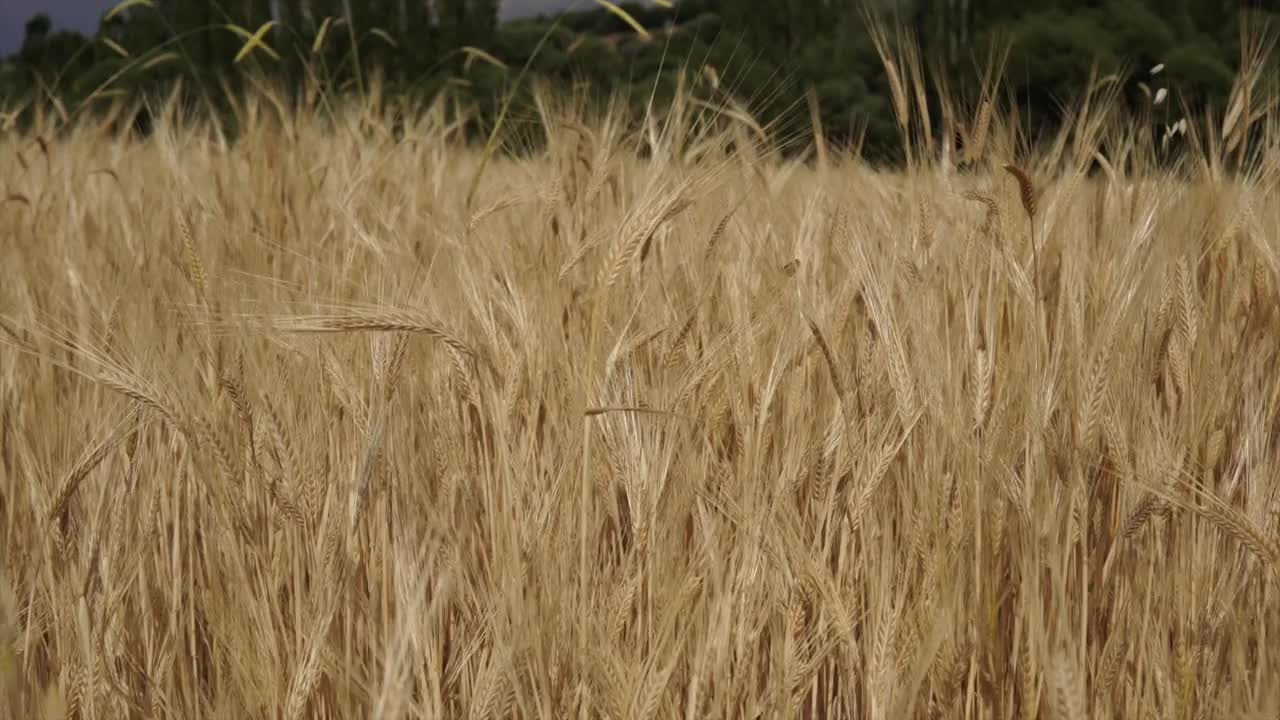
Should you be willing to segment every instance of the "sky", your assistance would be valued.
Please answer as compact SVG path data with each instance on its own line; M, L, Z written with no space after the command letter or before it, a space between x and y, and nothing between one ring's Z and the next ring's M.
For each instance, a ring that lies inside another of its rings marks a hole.
M0 57L13 53L20 47L26 21L38 12L43 12L50 16L55 31L61 29L78 30L87 34L95 31L101 15L120 0L0 0ZM505 17L515 17L557 10L569 4L569 0L504 0L502 11Z

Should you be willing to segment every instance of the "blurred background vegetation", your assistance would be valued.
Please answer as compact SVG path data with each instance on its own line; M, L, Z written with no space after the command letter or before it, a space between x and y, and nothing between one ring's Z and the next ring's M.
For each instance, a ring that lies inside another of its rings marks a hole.
M504 99L513 96L513 127L528 108L517 101L534 84L570 87L586 98L619 95L637 106L671 98L683 82L701 82L708 92L736 97L755 117L784 136L808 131L811 119L807 93L812 93L828 138L834 144L858 143L869 155L889 156L900 145L888 79L868 31L867 10L912 33L928 66L960 95L975 87L992 48L1009 47L1005 87L1025 118L1048 124L1096 72L1132 71L1123 97L1138 104L1166 87L1170 106L1223 109L1240 53L1242 20L1260 28L1272 19L1280 2L1203 0L675 0L669 5L621 3L612 10L596 0L585 0L562 14L499 23L499 0L134 0L104 14L94 37L53 30L47 17L31 17L20 50L0 63L0 108L11 125L96 111L122 99L140 102L183 92L186 108L233 118L227 110L244 89L265 82L301 104L378 86L382 99L417 103L446 95L478 134L490 128Z

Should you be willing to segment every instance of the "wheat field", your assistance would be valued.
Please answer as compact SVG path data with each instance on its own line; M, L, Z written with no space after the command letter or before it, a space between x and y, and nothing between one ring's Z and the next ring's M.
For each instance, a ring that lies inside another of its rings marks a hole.
M896 76L894 104L913 152L906 168L886 171L831 149L790 157L763 148L748 117L680 104L660 122L641 123L542 98L528 152L488 154L464 144L441 107L408 117L398 142L388 131L395 120L374 101L327 114L289 110L269 94L251 96L238 109L234 143L164 107L152 138L136 141L100 125L0 136L0 538L0 710L15 718L1275 718L1280 710L1280 497L1280 345L1279 136L1247 70L1225 112L1153 131L1150 115L1121 113L1106 83L1076 104L1059 134L1031 141L991 75L979 102L921 114L910 74Z

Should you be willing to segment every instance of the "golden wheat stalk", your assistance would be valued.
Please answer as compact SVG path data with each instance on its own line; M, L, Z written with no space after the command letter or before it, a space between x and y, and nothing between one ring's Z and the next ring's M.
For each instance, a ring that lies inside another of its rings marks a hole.
M1036 218L1038 209L1039 197L1034 184L1026 171L1014 164L1005 164L1004 169L1014 177L1018 186L1021 203L1028 218L1030 230L1030 241L1032 252L1032 263L1033 286L1035 293L1035 309L1037 320L1037 333L1044 332L1043 322L1041 315L1043 299L1041 288L1041 268L1036 228Z
M447 329L439 322L419 312L393 309L380 309L348 314L283 316L269 319L270 327L281 332L298 333L397 332L420 334L440 341L452 349L468 357L475 357L474 351L454 332Z

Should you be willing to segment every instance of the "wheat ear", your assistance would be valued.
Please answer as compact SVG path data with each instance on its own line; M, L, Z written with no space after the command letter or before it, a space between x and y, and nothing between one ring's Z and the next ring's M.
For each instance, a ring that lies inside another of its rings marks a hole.
M1040 306L1042 300L1040 278L1040 263L1039 259L1035 220L1038 208L1038 194L1030 177L1026 171L1014 164L1006 164L1003 168L1014 177L1019 187L1021 203L1028 217L1030 228L1030 239L1033 258L1033 286L1035 290L1035 304L1037 316L1039 322Z

